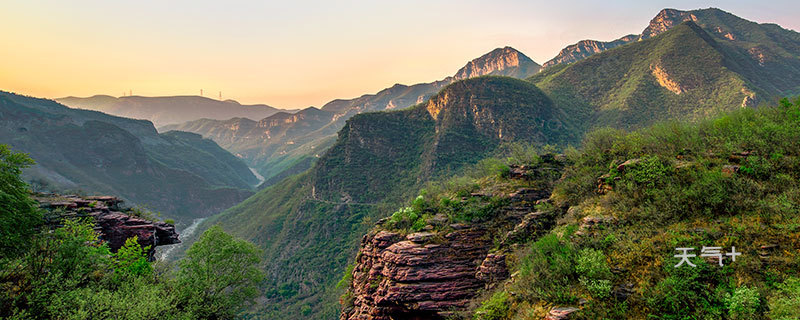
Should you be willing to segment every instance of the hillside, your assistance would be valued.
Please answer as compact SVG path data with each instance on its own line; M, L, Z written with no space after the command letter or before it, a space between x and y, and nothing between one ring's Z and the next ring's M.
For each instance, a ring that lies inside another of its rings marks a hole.
M792 64L791 73L795 75L797 67L796 62L800 35L796 32L784 29L774 24L761 24L743 19L722 10L714 8L685 11L670 9L665 9L659 12L639 35L629 35L611 42L603 42L592 40L585 40L565 48L554 58L544 64L544 68L575 62L597 53L616 47L620 45L654 37L667 31L683 22L692 21L702 28L714 39L738 48L739 55L757 60L761 68L772 69L769 73L778 71L778 68L770 68L767 62L779 64ZM761 70L756 68L752 75L757 76ZM781 82L777 79L772 79L773 82Z
M128 118L149 120L154 123L157 127L205 118L223 120L239 117L258 120L279 112L284 111L267 105L244 105L232 100L222 101L199 96L177 96L155 97L131 96L115 97L104 95L97 95L90 97L67 97L56 99L56 101L72 108L100 111L109 114Z
M308 305L317 319L335 317L337 310L333 285L357 247L357 241L370 223L387 214L386 210L397 205L427 181L446 174L460 171L462 167L496 152L506 141L525 141L533 144L564 143L574 138L565 131L548 127L547 123L567 122L567 115L559 109L533 85L524 81L501 77L480 77L451 84L427 102L406 110L360 114L348 120L335 143L309 171L282 181L204 223L205 227L216 224L265 248L266 269L270 280L267 289L267 301L262 310L269 317L294 318Z
M409 86L398 84L375 93L352 99L337 99L325 104L321 109L311 108L302 110L289 120L285 119L288 115L279 113L256 122L245 119L233 119L221 121L205 119L158 128L162 131L169 130L179 130L197 133L213 140L228 150L241 157L269 181L274 181L279 177L287 176L286 172L300 172L310 167L311 163L331 145L336 133L345 125L345 121L356 114L373 111L392 110L403 109L425 101L449 84L458 80L486 75L498 75L522 78L529 77L537 72L541 67L519 51L509 47L496 49L469 62L452 76L436 82L416 84Z
M214 143L195 134L172 132L158 135L151 122L117 117L93 111L71 109L50 100L31 98L0 91L0 141L34 157L38 163L25 172L25 178L38 188L56 191L65 191L93 194L117 194L133 205L142 205L162 213L167 217L185 222L192 218L209 216L236 204L251 194L250 190L257 181L245 164Z
M800 140L800 98L794 104L784 99L778 107L740 110L718 118L692 123L671 121L629 133L605 128L588 134L581 149L559 156L532 157L522 166L503 167L481 176L454 178L449 187L420 194L409 207L399 209L363 238L360 253L343 280L350 286L343 298L342 319L394 319L398 318L463 319L797 319L800 301L800 226L796 213L800 182L796 141ZM720 255L701 256L706 247L718 247ZM687 261L682 260L678 248L693 248Z
M717 39L695 23L688 21L672 27L657 36L607 50L574 63L548 68L530 78L528 83L507 78L484 77L453 83L427 101L412 108L393 112L364 113L350 118L340 132L338 140L308 172L282 181L209 221L207 225L220 223L228 230L252 240L265 248L270 278L265 306L268 317L285 317L306 309L313 318L329 318L336 307L330 305L337 294L331 274L341 272L346 264L343 253L353 255L359 238L370 224L394 211L402 202L414 196L426 181L436 181L453 174L487 156L500 152L499 145L511 141L565 146L576 143L594 127L610 126L622 129L642 128L659 121L677 119L695 121L770 100L800 84L800 78L790 79L776 75L774 81L762 83L763 76L754 77L751 70L759 65L758 61L741 55L744 44ZM770 41L791 44L792 31L775 32ZM789 73L793 61L782 61Z
M626 128L637 127L665 119L699 119L738 108L755 106L760 102L770 101L783 94L790 94L800 89L800 74L796 77L792 75L793 66L799 59L776 62L784 72L772 74L771 80L766 78L771 69L765 68L755 74L753 68L761 68L757 60L742 54L738 43L716 40L696 24L690 21L681 24L658 36L633 43L610 50L569 65L550 68L530 79L556 102L592 114L588 126L610 126ZM786 82L787 76L794 81L792 85Z

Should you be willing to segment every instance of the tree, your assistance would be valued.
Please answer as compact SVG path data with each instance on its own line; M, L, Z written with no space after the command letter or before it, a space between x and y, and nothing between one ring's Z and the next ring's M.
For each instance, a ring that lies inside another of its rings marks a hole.
M41 214L38 210L36 204L30 197L28 187L20 177L23 168L33 165L34 161L26 154L12 152L8 145L0 145L0 205L0 242L0 256L9 256L16 255L24 251L33 233L33 228L41 223Z
M177 276L178 285L182 307L196 318L219 319L225 319L232 318L257 296L258 292L257 286L265 276L259 267L261 252L256 246L249 242L234 237L226 233L218 226L213 226L202 234L199 240L190 247L185 258L180 261L180 270Z

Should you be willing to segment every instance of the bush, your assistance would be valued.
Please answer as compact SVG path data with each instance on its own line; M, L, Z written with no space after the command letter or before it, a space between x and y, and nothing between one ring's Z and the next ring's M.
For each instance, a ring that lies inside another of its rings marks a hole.
M150 275L153 271L152 265L147 260L147 252L151 246L141 247L138 241L138 237L132 237L127 239L125 243L114 255L113 263L114 269L118 276L123 277L132 277L134 278L142 276Z
M777 292L768 300L769 310L768 314L769 318L776 320L781 320L800 319L800 278L796 277L788 278L784 283L777 285Z
M258 285L264 278L263 271L259 268L261 251L251 243L244 240L237 239L223 231L221 227L215 225L204 232L186 253L186 257L180 261L180 270L177 277L180 304L196 318L232 318L248 303L252 302L258 293Z
M608 296L611 290L611 280L612 275L606 261L606 257L602 251L587 248L580 251L577 257L576 271L579 277L579 281L590 293L594 298L604 298Z
M499 320L508 319L510 308L510 299L509 294L504 291L497 291L487 300L482 302L481 306L475 310L474 320Z
M728 310L728 315L731 320L749 319L755 319L760 312L761 304L760 295L756 289L744 286L735 289L733 295L728 294L724 299L725 304Z
M28 187L20 177L23 168L35 164L26 154L12 152L7 145L0 145L0 204L0 250L0 257L15 256L23 252L28 246L35 227L41 224L42 217L35 203L30 197Z
M533 243L528 254L521 259L520 266L520 279L517 283L523 294L529 298L545 300L554 303L573 303L576 299L569 289L570 283L575 279L575 267L576 253L572 243L552 231Z
M651 311L651 315L663 319L685 319L722 318L724 310L720 307L724 305L714 289L714 285L719 282L718 269L701 260L693 267L685 267L675 268L671 265L665 267L669 276L660 281L653 287L649 289L646 295L646 302Z

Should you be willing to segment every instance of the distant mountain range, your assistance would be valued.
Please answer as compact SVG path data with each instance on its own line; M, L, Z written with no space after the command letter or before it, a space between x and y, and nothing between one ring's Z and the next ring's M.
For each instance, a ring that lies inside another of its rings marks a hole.
M94 111L72 109L51 100L33 98L0 91L0 143L9 144L15 151L28 153L38 163L25 171L24 177L37 188L51 191L119 195L133 204L163 213L165 218L173 218L181 222L187 222L194 218L206 217L232 206L252 194L252 186L259 182L244 163L211 141L196 134L184 132L170 132L159 134L151 122L117 117Z
M334 143L307 172L283 180L208 221L201 229L215 223L265 248L269 278L265 303L259 306L269 317L290 319L311 318L326 319L337 317L337 298L335 283L355 254L359 239L376 220L385 217L419 192L425 182L460 172L464 166L491 155L502 142L520 141L536 145L553 144L563 146L577 143L591 128L608 127L623 129L639 128L660 120L681 119L688 120L701 119L722 112L755 106L782 96L800 93L800 34L775 25L750 22L718 9L683 11L666 9L656 16L642 35L626 44L604 45L586 55L573 55L575 61L553 64L525 80L495 77L481 77L453 82L445 86L439 93L408 109L384 112L362 113L347 120ZM367 110L385 110L387 100L377 104L349 104ZM344 102L321 110L351 111Z
M128 118L149 120L157 126L161 126L186 122L203 118L223 120L239 117L253 119L261 119L281 111L292 112L297 110L282 110L264 104L252 105L242 105L233 100L222 101L199 96L177 96L155 97L132 96L116 97L104 95L96 95L88 98L68 97L56 99L56 101L72 108L100 111L105 113Z
M302 110L293 115L278 113L258 121L238 118L227 120L216 120L202 119L176 125L163 126L160 130L177 130L198 133L217 142L223 147L240 157L267 179L266 186L291 173L298 173L307 169L332 143L336 134L351 116L364 112L402 109L423 102L445 86L456 81L479 76L492 75L526 78L537 73L541 67L522 53L510 47L496 49L469 62L452 76L438 81L408 86L399 84L370 95L366 95L353 99L337 99L326 104L320 109L310 108Z

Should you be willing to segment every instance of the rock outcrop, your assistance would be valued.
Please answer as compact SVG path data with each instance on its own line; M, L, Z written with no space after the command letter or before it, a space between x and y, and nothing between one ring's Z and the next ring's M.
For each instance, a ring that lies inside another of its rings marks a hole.
M566 64L578 61L588 57L594 54L598 53L638 40L639 36L631 34L615 40L606 42L593 40L583 40L568 46L561 50L557 56L543 64L541 68L546 68L560 64Z
M115 252L124 245L125 241L132 237L137 237L139 244L144 247L149 247L147 254L150 259L154 259L155 247L180 243L177 233L173 224L150 220L134 216L132 209L126 209L121 206L123 201L118 198L109 196L95 196L83 197L72 195L38 194L33 197L39 202L40 207L48 211L47 220L48 225L56 226L60 225L64 219L93 218L95 225L95 230L99 232L99 238L107 244L111 251Z
M456 73L454 77L455 80L461 80L486 75L490 75L507 76L524 79L534 74L540 70L541 66L514 48L508 47L498 48L484 55L469 62Z
M352 275L353 279L350 290L353 299L351 306L346 306L341 316L342 320L368 319L375 320L404 319L445 319L454 312L465 309L481 289L495 285L509 277L505 253L491 252L496 238L509 238L503 243L512 242L517 238L527 238L521 233L535 233L537 229L553 225L553 216L533 212L536 201L548 197L550 193L524 188L507 196L511 203L489 221L480 223L457 223L438 227L439 231L416 232L405 236L399 233L385 230L374 231L363 238ZM474 197L486 197L479 194Z

